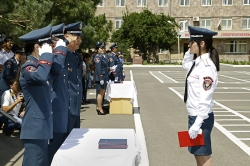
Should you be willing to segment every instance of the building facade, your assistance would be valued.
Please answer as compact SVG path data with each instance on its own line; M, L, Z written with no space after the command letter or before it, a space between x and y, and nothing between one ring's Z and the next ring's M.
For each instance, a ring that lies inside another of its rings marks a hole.
M123 22L122 17L126 9L130 12L141 12L145 7L153 13L156 14L165 14L175 18L176 22L180 24L181 28L177 29L178 35L178 43L172 47L173 51L171 51L171 60L181 60L184 54L187 50L189 34L188 29L188 25L206 28L218 32L218 34L214 38L214 42L213 46L218 50L221 59L229 60L250 61L250 0L101 0L101 3L97 6L96 15L103 14L105 13L107 19L114 21L114 29L119 29Z

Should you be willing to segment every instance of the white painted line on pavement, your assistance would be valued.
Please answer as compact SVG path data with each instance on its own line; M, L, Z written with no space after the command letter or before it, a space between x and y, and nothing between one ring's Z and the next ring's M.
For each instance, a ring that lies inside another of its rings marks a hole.
M250 156L250 150L249 146L248 146L244 143L238 138L228 131L226 129L216 122L215 121L214 126L218 129L225 135L233 142L239 147L246 153Z
M237 102L238 101L238 102L245 101L250 101L250 100L216 100L217 101L233 101Z
M249 141L250 139L250 138L239 138L239 140L245 141Z
M243 72L239 71L234 71L234 72L243 74L250 75L250 72L242 71Z
M226 82L218 81L219 83L223 83L224 84Z
M244 131L240 130L242 131L228 131L232 133L240 132L241 133L250 132L250 131Z
M171 80L176 83L180 83L175 80L163 74L163 73L159 71L157 71L165 77Z
M140 144L141 150L141 161L139 165L142 166L149 166L149 162L147 148L146 143L145 136L141 120L140 114L138 113L134 113L134 119L136 134L138 138ZM138 103L137 96L135 96L134 103L133 102L133 107L137 107L138 109ZM134 81L133 76L132 70L130 70L130 77L131 81Z
M244 119L217 119L214 121L244 121Z
M250 89L246 88L242 88L242 89L250 91Z
M240 79L236 78L223 75L218 75L220 76L232 79L241 81L246 82L250 82L250 81Z
M213 115L218 117L225 116L237 116L235 115Z
M233 142L238 146L246 153L250 156L250 147L248 146L238 138L231 133L223 127L218 123L215 120L214 125L218 130L219 130L225 135ZM224 108L230 112L234 113L242 118L244 118L244 120L250 121L250 119L249 119L246 117L238 113L233 110L232 110L225 106L215 101L214 101L216 104ZM178 92L173 89L174 88L169 87L169 89L173 91L176 94L182 99L183 99L183 96Z
M157 77L150 71L149 72L149 73L162 83L164 83L162 80Z
M224 124L220 126L232 126L230 127L235 126L242 126L240 127L245 126L250 126L250 124Z

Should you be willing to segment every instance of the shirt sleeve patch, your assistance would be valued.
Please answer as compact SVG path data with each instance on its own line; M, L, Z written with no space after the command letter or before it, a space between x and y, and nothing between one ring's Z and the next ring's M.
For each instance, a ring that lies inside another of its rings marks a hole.
M204 77L203 86L204 90L206 91L210 89L211 89L213 81L214 80L210 77Z
M37 68L33 66L27 66L25 69L26 71L31 72L36 72Z
M100 58L95 58L95 62L98 63L100 62Z
M42 64L44 64L49 66L53 65L51 64L53 63L47 60L39 60L37 64L37 65Z
M11 68L12 64L11 62L7 62L6 65L7 68Z

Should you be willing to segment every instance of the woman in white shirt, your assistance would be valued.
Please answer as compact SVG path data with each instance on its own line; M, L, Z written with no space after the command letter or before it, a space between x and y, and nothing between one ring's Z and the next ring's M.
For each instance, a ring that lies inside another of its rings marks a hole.
M202 28L198 28L189 26L190 37L189 42L190 49L186 52L182 64L183 68L188 71L185 88L184 101L186 105L188 113L189 125L189 135L191 139L195 139L201 129L204 135L205 146L196 146L188 147L189 152L194 155L198 166L202 166L204 165L208 166L212 165L212 161L211 156L212 152L210 135L214 124L214 115L212 111L212 106L214 105L213 98L213 94L216 87L218 83L218 78L217 71L220 71L219 64L219 55L215 48L212 45L213 41L212 37L218 33ZM197 57L194 61L193 58L196 53Z

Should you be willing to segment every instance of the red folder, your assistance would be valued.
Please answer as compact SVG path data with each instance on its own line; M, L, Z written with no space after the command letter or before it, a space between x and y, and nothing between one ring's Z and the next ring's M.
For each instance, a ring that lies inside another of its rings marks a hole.
M203 133L196 135L198 136L194 139L191 139L189 135L188 131L181 131L177 133L179 134L178 135L179 143L180 147L195 146L200 146L204 145L204 135Z

